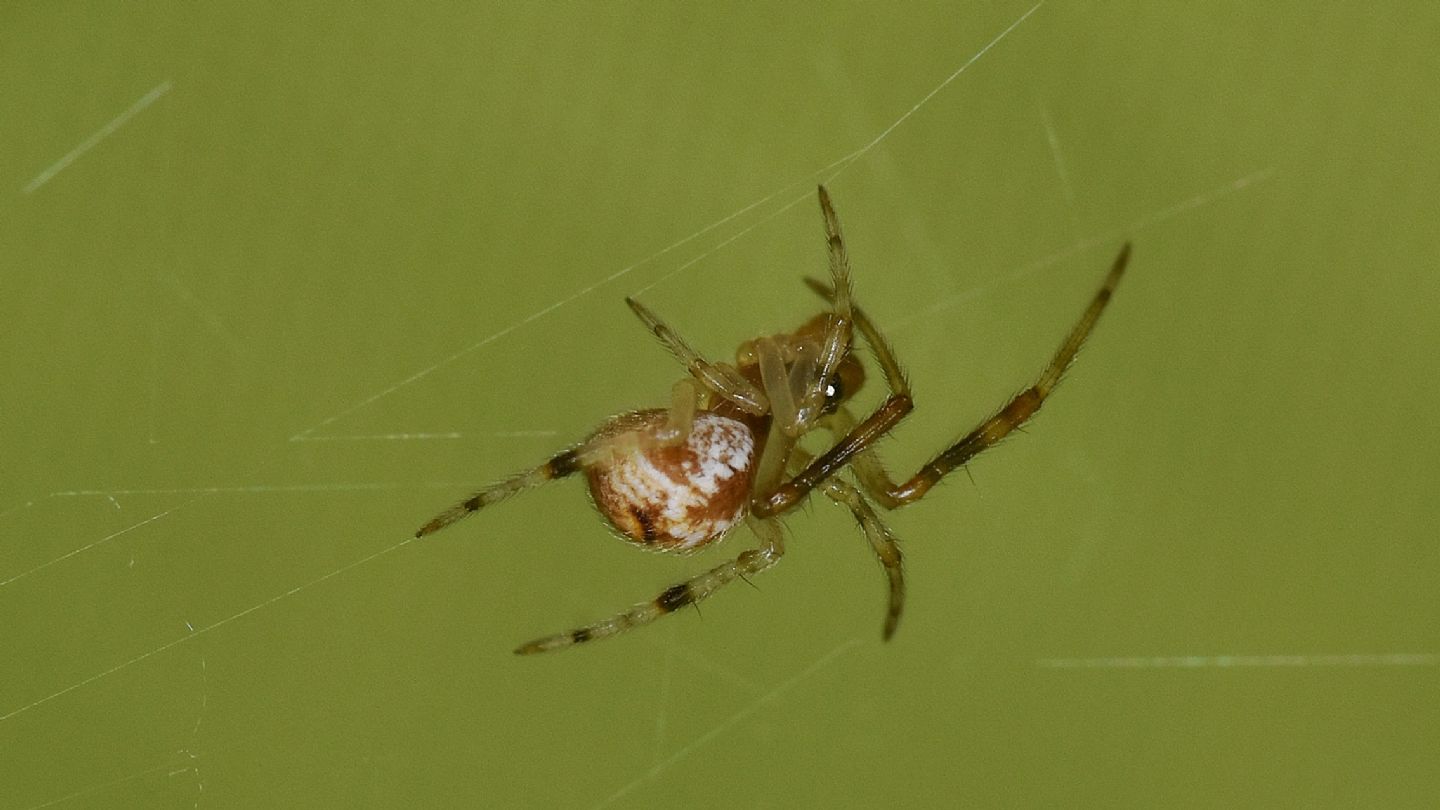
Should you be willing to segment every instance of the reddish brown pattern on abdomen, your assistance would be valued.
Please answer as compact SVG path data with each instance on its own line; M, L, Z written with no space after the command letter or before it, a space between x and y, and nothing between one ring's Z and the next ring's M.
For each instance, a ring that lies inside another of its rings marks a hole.
M665 425L667 414L662 409L625 414L610 421L596 433L623 447L625 433L634 434L639 443L604 463L595 463L585 469L596 508L627 539L650 548L665 551L690 551L717 540L743 517L747 508L755 456L755 438L744 423L709 412L698 413L688 442L673 446L654 446L654 433Z

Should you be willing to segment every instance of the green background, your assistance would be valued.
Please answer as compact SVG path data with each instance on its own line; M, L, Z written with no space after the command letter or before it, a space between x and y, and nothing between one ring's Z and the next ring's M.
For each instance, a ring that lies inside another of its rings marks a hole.
M1440 7L1414 3L1049 3L851 164L833 165L877 138L1028 9L1026 2L779 7L193 4L9 4L0 19L0 806L135 807L1427 806L1440 790L1440 556L1436 543L1440 136ZM717 550L683 560L646 555L609 538L574 481L550 486L418 543L404 543L415 527L473 487L538 462L619 409L664 402L678 370L620 303L636 293L714 357L748 337L793 328L818 305L798 280L825 267L813 183L828 178L851 246L857 295L892 338L914 381L918 410L883 447L893 469L908 471L1029 382L1080 310L1122 240L1135 239L1133 267L1073 373L1034 424L890 522L906 547L911 598L897 638L882 645L883 579L847 513L819 501L787 518L790 554L755 583L624 638L548 657L515 658L515 644L609 614L752 543L743 530Z

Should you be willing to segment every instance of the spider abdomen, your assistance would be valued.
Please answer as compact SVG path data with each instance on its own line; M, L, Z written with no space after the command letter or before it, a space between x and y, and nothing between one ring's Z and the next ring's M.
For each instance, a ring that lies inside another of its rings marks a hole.
M696 415L687 441L666 444L662 439L669 415L664 409L627 413L608 421L596 434L612 451L585 467L595 507L625 538L643 546L664 551L691 551L718 539L744 517L748 504L755 457L755 439L749 427L737 420L703 411Z

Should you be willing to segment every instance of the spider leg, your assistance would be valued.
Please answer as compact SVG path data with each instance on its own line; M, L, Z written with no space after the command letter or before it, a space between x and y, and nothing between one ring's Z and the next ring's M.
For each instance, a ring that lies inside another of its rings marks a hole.
M738 371L728 364L711 362L698 353L671 327L658 317L655 313L633 298L627 297L626 302L643 323L686 368L693 377L720 396L730 401L747 412L758 415L765 413L769 404L764 395L756 386L740 375Z
M811 490L820 485L866 450L888 432L914 408L909 394L896 394L891 396L876 410L835 444L787 482L769 491L762 490L757 492L751 503L751 514L764 518L786 511L805 498Z
M889 584L889 604L883 631L883 640L889 640L895 632L903 607L905 595L905 586L902 563L903 557L895 537L887 525L883 522L870 504L856 488L837 478L830 478L823 483L822 488L826 495L849 508L864 532L877 558L883 567Z
M832 283L832 288L835 292L833 299L836 311L848 316L851 310L851 286L848 253L844 243L840 225L827 189L821 184L817 190L826 234Z
M894 509L899 505L890 494L890 490L896 486L890 480L881 460L873 447L856 454L851 460L850 468L868 496L878 502L887 509ZM846 435L856 427L857 420L848 407L842 405L833 413L828 415L821 422L821 426L827 429L837 439Z
M830 478L821 485L821 490L834 501L849 508L864 532L877 558L884 569L889 587L889 602L882 638L887 641L893 636L903 609L905 590L902 554L896 537L875 511L873 507L857 489L838 478ZM809 461L808 455L804 450L796 449L794 460L803 465Z
M628 431L617 437L605 434L593 435L584 443L559 454L537 468L516 475L481 490L437 516L416 532L416 538L431 534L485 507L523 491L598 463L605 463L614 455L633 451L634 445L642 442L657 446L672 446L684 443L689 438L703 393L695 381L687 378L678 381L672 388L671 403L664 428L655 434Z
M793 374L813 373L815 358L813 346L797 348L797 358L788 373L778 344L772 338L761 338L755 341L754 349L766 395L770 402L772 417L765 442L752 483L752 494L770 491L784 479L787 465L798 436L795 428L800 418L796 402L800 385L809 386L811 381L808 377L797 381Z
M804 393L799 399L795 434L803 433L820 418L827 384L850 348L852 325L851 284L848 254L844 242L839 221L826 188L822 184L818 189L818 197L822 213L829 255L833 310L823 336L817 361L817 372Z
M783 555L783 538L778 522L752 519L750 525L762 542L760 547L744 551L736 558L688 580L666 589L652 600L638 604L608 619L566 632L534 640L517 648L515 653L525 655L550 651L580 643L602 639L648 624L665 615L705 599L724 586L738 579L743 579L773 566Z
M1013 398L995 414L926 464L908 480L898 485L891 481L873 454L863 453L855 459L854 467L857 475L870 494L886 508L897 508L919 499L946 475L984 450L995 445L1011 432L1022 427L1040 408L1075 358L1109 301L1125 270L1130 254L1130 246L1127 242L1116 257L1100 288L1040 376L1036 383ZM845 429L845 419L853 424L853 417L838 413L837 431Z
M536 468L518 474L483 489L439 514L419 529L414 536L418 538L434 533L485 507L546 482L569 475L580 469L582 465L579 448L573 448L560 453Z
M773 337L762 337L755 340L754 348L764 392L770 404L770 415L790 434L798 418L797 391L792 388L790 372L787 368L779 345ZM808 353L802 352L796 359L795 366L808 369L813 374L813 364ZM809 385L808 376L803 383Z
M1107 305L1129 261L1130 245L1125 243L1097 292L1035 384L1016 396L989 419L933 459L908 480L898 486L889 481L877 460L865 460L869 448L913 408L911 397L886 342L871 325L877 339L871 346L877 353L890 355L881 365L895 368L893 374L887 370L887 381L893 386L905 386L891 395L882 406L848 432L842 439L788 482L752 501L752 513L764 518L789 509L840 468L854 460L872 495L888 508L896 508L919 499L944 476L999 441L1033 417L1069 367Z
M910 395L910 386L890 343L861 307L852 305L854 321L882 370L891 393ZM890 483L882 464L873 448L867 448L854 455L851 461L851 468L867 494L888 509L894 509L897 504L888 491L895 486ZM856 428L857 420L846 406L842 405L834 412L822 418L819 424L827 428L838 440ZM817 279L807 277L804 281L809 288L828 301L834 301L835 293L833 288Z

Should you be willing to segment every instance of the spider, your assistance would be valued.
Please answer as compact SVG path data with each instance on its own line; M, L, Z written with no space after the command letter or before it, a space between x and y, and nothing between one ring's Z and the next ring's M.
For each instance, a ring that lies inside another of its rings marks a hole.
M651 550L685 554L717 542L743 519L757 537L760 545L603 621L526 643L514 652L531 655L613 636L707 598L726 585L771 568L785 553L779 517L799 506L815 489L851 510L886 575L890 594L882 637L888 641L896 630L905 597L901 550L893 533L877 514L874 503L891 510L915 502L948 474L1028 421L1054 389L1102 313L1126 267L1131 245L1124 244L1101 286L1038 379L973 430L898 485L886 473L872 446L913 409L911 390L888 341L853 300L849 263L840 225L825 186L817 189L829 255L830 284L807 277L806 284L830 305L791 333L759 337L740 344L734 364L708 361L647 307L631 297L625 302L689 373L672 387L669 406L628 412L609 418L587 438L536 467L482 489L429 521L414 536L425 537L489 505L546 482L584 472L594 506L622 538ZM865 381L865 372L853 351L856 330L869 347L890 391L886 400L861 420L846 405ZM797 445L799 438L819 428L836 439L817 457ZM835 475L849 467L853 483Z

